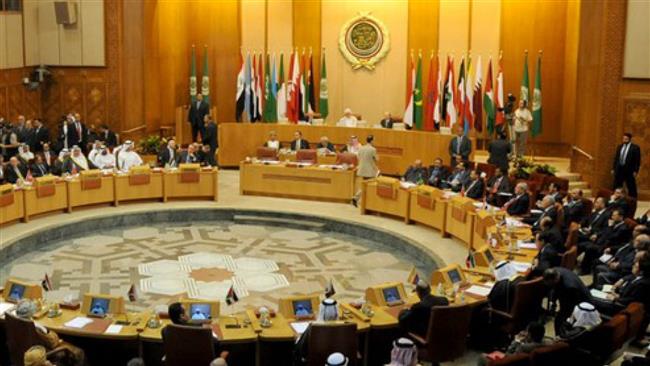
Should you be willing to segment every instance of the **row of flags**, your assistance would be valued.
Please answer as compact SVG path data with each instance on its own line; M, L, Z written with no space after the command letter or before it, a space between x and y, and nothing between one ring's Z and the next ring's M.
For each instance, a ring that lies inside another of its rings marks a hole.
M245 58L240 54L240 66L237 78L236 105L236 121L241 122L244 116L251 122L263 121L271 123L286 119L291 122L296 123L300 120L306 120L309 113L314 113L318 111L323 119L328 116L328 98L325 53L322 54L321 67L320 92L317 99L315 93L313 53L308 55L303 52L300 56L296 48L289 57L288 79L285 79L284 68L284 55L280 53L279 66L276 66L276 55L248 53Z
M425 95L422 83L422 57L420 53L416 63L411 55L407 84L406 105L403 119L405 124L415 129L431 131L440 129L440 127L453 127L460 122L465 133L473 129L479 132L483 132L483 113L485 113L488 134L494 133L496 127L505 124L504 103L504 82L501 58L498 64L498 72L496 76L496 89L493 85L493 70L491 57L488 64L485 87L482 78L483 73L481 56L477 56L475 64L471 57L461 59L457 82L453 56L447 56L444 82L440 58L432 53L429 62L429 73ZM537 61L537 70L532 105L533 123L531 134L534 137L542 133L541 55L541 51ZM528 55L526 52L520 95L520 99L529 101Z

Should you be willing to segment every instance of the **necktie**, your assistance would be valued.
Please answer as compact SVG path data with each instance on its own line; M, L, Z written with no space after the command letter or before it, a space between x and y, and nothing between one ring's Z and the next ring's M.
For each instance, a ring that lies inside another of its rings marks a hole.
M498 188L503 178L502 177L498 179L497 179L494 184L493 189L493 193L496 193L498 190Z
M620 163L622 165L624 165L626 160L626 156L629 148L629 143L627 144L625 144L621 150Z
M457 155L460 155L461 146L462 140L462 136L461 136L457 138Z
M197 110L200 108L200 103L202 102L198 101L196 106Z

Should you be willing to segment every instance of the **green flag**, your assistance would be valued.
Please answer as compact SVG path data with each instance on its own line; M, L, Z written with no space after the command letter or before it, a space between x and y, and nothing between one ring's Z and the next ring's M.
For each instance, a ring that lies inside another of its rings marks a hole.
M279 121L286 120L287 101L286 96L287 88L284 75L284 68L283 55L281 52L280 56L279 71L278 70L279 75L278 80L276 102L277 100L277 120Z
M533 97L533 104L532 109L533 123L531 132L531 136L534 137L542 133L542 107L541 72L541 53L538 57L536 75L534 92Z
M520 92L520 101L523 101L528 102L529 98L529 85L528 62L528 54L526 51L525 55L523 73Z
M423 126L423 110L422 75L422 58L420 53L418 59L416 75L415 84L413 92L414 110L414 125L417 130L422 130Z
M208 58L208 53L207 46L205 46L204 49L203 72L201 84L201 93L205 102L209 104L210 100L210 88Z
M328 87L327 80L326 61L325 52L323 52L321 72L320 88L319 105L319 111L323 120L328 116Z
M487 127L488 134L491 135L494 133L495 127L495 122L496 114L494 98L493 83L492 64L492 60L490 57L486 79L486 85L484 91L483 106L486 113Z
M273 89L272 85L273 81L270 74L270 57L268 52L266 56L265 69L265 73L264 98L265 100L263 114L263 120L266 122L275 122L277 119L277 112L276 108L277 106Z
M195 48L196 47L192 46L191 61L191 66L189 84L189 91L191 103L192 103L196 102L197 88L196 65L196 61Z

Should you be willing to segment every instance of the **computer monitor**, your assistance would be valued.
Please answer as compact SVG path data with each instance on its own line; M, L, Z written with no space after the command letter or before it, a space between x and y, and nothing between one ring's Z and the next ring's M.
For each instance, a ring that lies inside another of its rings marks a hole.
M320 302L320 298L319 295L298 295L279 299L279 313L286 318L291 319L307 319L314 318L318 311Z
M296 317L305 317L312 316L315 314L314 313L310 299L304 299L302 300L294 300L292 303L293 308L293 312Z
M384 299L387 303L394 303L400 301L401 301L401 297L397 288L398 287L387 287L389 288L385 288L382 290Z
M90 306L89 315L99 316L101 317L105 316L109 313L110 305L110 299L98 297L99 298L92 298Z
M93 317L103 317L109 314L113 314L117 315L125 313L124 300L122 297L102 294L84 294L82 306L82 313L86 314Z
M431 286L436 286L441 283L446 287L451 287L456 284L463 285L467 282L464 274L461 268L458 264L453 264L439 269L432 274L431 281Z
M209 323L214 319L218 318L220 311L220 303L217 301L213 301L197 299L181 299L181 303L186 312L187 317L191 323Z
M452 284L459 283L457 282L462 282L462 278L459 270L457 269L453 269L448 272L448 274L449 278Z
M189 311L191 320L208 320L212 319L210 304L195 303L190 305Z
M36 284L32 284L14 279L10 278L5 283L3 294L4 300L8 302L16 303L23 299L27 299L34 300L42 298L42 287Z
M366 289L366 301L372 305L385 306L394 306L403 304L407 298L407 295L402 282L390 282L372 286Z
M485 246L480 249L476 251L474 255L475 261L476 266L481 267L489 267L495 260L494 254L492 252L489 246Z

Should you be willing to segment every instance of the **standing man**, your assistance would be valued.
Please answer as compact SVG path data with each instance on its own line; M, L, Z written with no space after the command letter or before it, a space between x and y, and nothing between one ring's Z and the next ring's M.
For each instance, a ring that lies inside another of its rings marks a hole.
M364 180L375 178L379 173L377 165L378 158L376 148L373 146L374 136L369 134L366 139L367 143L358 149L358 163L357 176L362 178ZM356 207L362 191L360 189L353 198L352 203Z
M205 135L202 134L203 140L203 145L210 145L210 154L214 157L218 146L217 137L217 126L213 119L211 115L206 115L204 119L205 119Z
M190 123L192 130L192 141L194 142L198 141L197 137L200 132L202 138L205 136L204 117L209 114L210 107L208 103L203 101L203 97L200 93L196 95L196 101L191 103L188 115L188 122Z
M516 135L516 153L517 157L523 157L526 152L526 147L528 135L529 125L533 120L532 115L530 111L527 107L527 102L524 100L519 100L519 108L515 111L514 116L514 131Z
M451 157L451 166L455 167L457 163L462 162L468 161L471 153L472 148L470 139L464 135L464 132L462 128L457 128L457 136L452 139L449 144L449 153Z
M623 182L627 187L629 196L637 198L637 192L636 179L641 163L641 156L640 147L632 142L632 133L625 133L623 137L623 143L618 146L614 159L612 171L611 172L614 176L614 184L613 188L615 189L623 186Z
M510 143L506 140L506 136L504 132L499 132L497 139L490 142L488 146L488 150L489 154L488 163L496 166L500 168L502 172L507 175L509 166L509 161L508 157L511 152L511 147Z
M36 118L33 123L34 125L34 129L33 138L30 144L31 150L35 152L42 152L44 144L49 142L50 137L48 128L44 126L40 119Z

